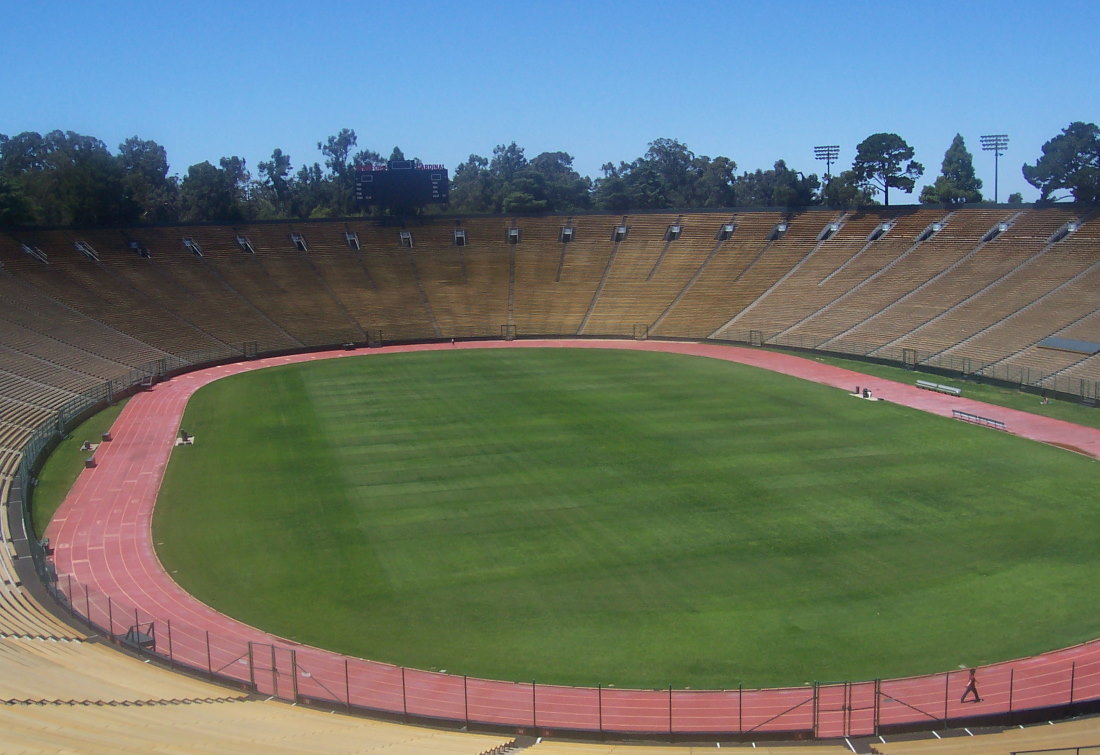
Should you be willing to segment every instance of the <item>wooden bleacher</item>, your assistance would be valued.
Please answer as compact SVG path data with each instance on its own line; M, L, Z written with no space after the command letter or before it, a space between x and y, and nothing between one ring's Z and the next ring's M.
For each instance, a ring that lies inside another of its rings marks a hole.
M0 314L13 369L0 364L0 398L24 402L35 381L45 386L35 401L53 405L65 391L79 391L170 354L186 361L242 353L242 343L263 351L352 342L493 337L512 327L517 335L632 335L747 340L759 333L764 341L894 358L908 348L925 360L968 358L973 365L992 364L1012 375L1072 371L1073 380L1100 378L1094 362L1033 348L1044 337L1088 321L1094 310L1097 221L1090 217L1067 239L1049 244L1051 234L1075 216L1071 208L1040 209L877 208L858 212L663 213L611 216L430 219L403 229L362 220L41 232L0 236L0 293L18 305ZM731 239L718 241L715 233L725 221L738 226ZM72 244L88 240L100 261L86 259ZM945 223L940 232L919 243L916 236L933 222ZM610 232L622 222L631 229L625 240L615 244ZM22 252L20 243L43 250L49 265ZM558 232L567 223L577 231L572 243L562 244ZM870 241L869 233L886 221L894 225L883 237ZM1001 222L1008 230L986 243L982 236ZM840 229L828 240L818 240L822 229L836 221ZM520 244L507 244L507 231L514 226L523 234ZM782 238L767 239L780 221L789 224ZM682 226L680 239L663 238L672 223ZM454 229L468 233L465 247L454 244ZM412 233L412 248L399 244L401 229ZM200 258L183 246L189 238L203 251ZM296 249L291 234L301 234L309 248ZM348 231L358 236L360 249L347 245ZM238 246L238 237L249 239L253 255Z
M1076 393L1080 391L1082 395L1089 395L1094 401L1100 398L1100 384L1097 380L1096 376L1100 370L1100 360L1095 355L1059 372L1044 380L1042 385L1057 389L1064 389Z
M458 221L457 225L431 226L416 230L415 268L441 337L469 338L474 337L500 337L501 326L508 323L509 280L510 252L505 237L505 222L500 219L478 219L470 222ZM454 231L459 228L466 232L466 245L455 245Z
M202 337L157 304L151 293L128 285L115 275L106 255L98 262L85 258L71 246L75 235L62 231L43 231L31 235L33 243L50 253L49 265L33 264L24 266L19 272L22 280L33 285L42 293L90 319L117 332L119 337L112 339L131 353L141 345L156 343L161 356L165 353L179 353L193 350L197 339L202 342ZM104 337L102 348L107 349L111 341ZM157 358L158 354L150 354L146 361Z
M82 373L102 381L126 372L130 368L165 356L168 352L139 341L85 315L78 310L64 304L26 282L23 278L0 271L0 297L7 304L0 313L0 330L3 334L3 345L55 364L60 368Z
M1020 381L1028 383L1039 382L1047 376L1062 373L1088 359L1089 355L1073 351L1051 349L1033 343L1004 357L991 365L997 371L1020 376ZM1088 341L1100 333L1100 303L1093 311L1053 334L1055 337Z
M1040 288L1041 272L1052 267L1051 256L1057 256L1058 245L1047 247L1045 241L1064 221L1058 213L1046 219L1050 227L1035 229L1035 223L1028 223L1026 212L1004 233L982 246L962 264L922 289L919 293L890 313L892 332L907 324L908 331L884 343L883 347L914 348L921 352L938 353L970 337L987 325L1018 310L1021 305L1047 290Z
M614 257L609 259L609 265L587 313L587 317L582 330L582 334L630 336L636 324L648 324L667 307L672 298L698 265L689 260L686 267L677 264L692 238L665 241L664 236L669 225L680 221L684 229L689 227L678 214L653 214L630 216L620 221L629 228L627 238L615 245L608 237L607 244L614 247ZM607 230L609 236L614 225Z
M1032 750L1054 750L1046 755L1063 755L1054 748L1070 748L1064 755L1076 755L1073 749L1090 747L1095 749L1082 749L1080 754L1100 752L1100 718L1084 718L1051 724L1039 724L1031 726L1007 729L1003 731L975 736L964 736L960 731L942 739L929 738L873 744L873 752L879 755L1006 755L1010 753Z
M514 289L511 256L518 245L509 244L507 240L508 222L494 219L477 219L462 222L469 235L469 244L462 250L465 266L464 300L456 303L455 314L462 313L456 319L456 337L489 335L499 338L502 325L514 324L508 302L514 301Z
M1007 278L990 287L975 298L969 312L958 314L968 318L973 335L961 337L942 350L945 355L963 355L992 365L1002 361L1011 362L1006 358L1038 343L1043 339L1064 331L1078 334L1087 340L1096 333L1087 327L1100 306L1100 285L1100 257L1096 253L1100 243L1100 222L1094 221L1082 225L1078 233L1050 245L1041 232L1031 245L1041 247L1042 254ZM1056 372L1068 365L1049 349L1043 351L1051 360L1043 365L1046 372Z
M229 286L238 293L265 319L274 323L298 345L330 345L364 339L364 333L335 298L316 272L308 252L300 252L291 243L289 226L280 225L243 226L238 231L251 237L257 254L247 254L236 245L235 233L197 234L191 238L200 243L204 254L203 261Z
M940 210L919 209L894 215L885 212L866 214L858 225L845 224L835 237L824 244L831 253L821 255L818 265L807 266L807 276L793 277L766 302L771 305L771 298L785 303L791 316L783 318L772 317L770 323L759 316L770 314L770 308L764 305L754 321L745 324L769 333L776 322L789 324L772 337L771 342L817 343L837 331L825 328L830 319L825 311L835 305L837 314L846 312L856 289L863 288L873 289L892 266L900 264L914 247L914 240L930 223L941 220L945 213ZM877 239L868 242L870 233L886 222L893 223L892 227Z
M592 743L570 742L546 739L529 748L531 755L699 755L703 753L715 753L730 749L736 752L751 752L757 755L851 755L851 750L843 744L814 744L800 745L788 743L770 744L766 742L754 743L736 743L722 742L720 751L715 744L706 745L683 746L652 744L606 743Z
M732 217L717 215L711 221L715 233L723 223L732 222L737 228L728 240L721 242L711 241L710 254L701 262L698 270L668 307L651 325L651 334L669 337L705 338L740 311L730 293L750 271L756 262L769 252L774 242L768 241L768 234L785 216L778 213L738 213Z
M841 223L840 229L828 239L815 244L802 262L761 297L744 309L727 323L727 329L740 331L759 330L780 339L786 338L815 313L881 269L896 257L898 243L915 234L914 226L924 227L928 221L920 211L899 219L885 213L847 213L828 220ZM872 232L888 219L896 225L877 241L867 241ZM786 328L776 332L776 324L785 324Z
M578 333L609 263L612 250L611 233L621 220L619 216L579 216L574 218L524 219L524 226L531 226L515 250L515 297L513 317L519 335L574 335ZM574 241L562 244L558 239L561 227L567 223L575 229Z
M434 755L480 755L511 740L507 737L461 733L363 720L260 700L247 701L133 706L0 705L0 725L3 729L5 746L16 752L146 753L153 752L220 753L262 752L267 753L343 753L376 752Z
M890 296L881 300L881 308L877 312L874 305L859 313L861 317L855 325L842 332L843 337L857 340L875 347L907 333L912 327L923 323L955 302L956 298L937 304L935 296L929 297L924 294L942 281L955 282L954 271L972 259L981 249L975 231L953 216L942 221L947 224L939 233L911 248L912 253L875 280L873 285L858 288L859 302L866 295L874 296L881 291L889 290ZM850 309L855 301L854 292L845 298ZM930 311L927 307L927 300L935 304Z
M575 334L594 289L588 290L586 298L582 278L578 297L572 296L576 284L569 282L562 284L561 277L565 261L581 254L582 247L577 246L583 238L584 229L578 228L578 240L567 244L559 242L560 228L574 221L559 217L524 218L522 222L522 243L514 246L510 256L513 273L511 316L518 335ZM599 243L589 238L588 243Z
M972 216L968 213L953 213L941 219L944 228L928 239L918 243L916 232L910 238L911 244L897 259L865 282L852 288L799 327L798 334L821 348L865 353L906 332L905 321L891 320L890 312L919 297L922 289L926 288L976 253L980 237L995 222L1005 216L1005 212L980 210ZM902 235L898 234L893 241L901 241Z
M0 314L4 343L18 369L0 368L0 398L24 401L33 380L44 385L38 402L59 402L62 391L76 391L167 355L200 360L206 355L230 356L249 344L259 351L366 342L499 336L508 327L519 335L591 335L750 339L892 358L909 348L926 360L968 358L975 365L999 363L1004 370L1052 373L1072 369L1074 379L1099 377L1092 362L1032 348L1044 337L1089 320L1095 309L1098 222L1090 216L1066 239L1050 244L1052 234L1075 216L1071 207L1040 209L877 208L858 212L663 213L611 216L432 219L402 228L362 220L74 231L59 230L0 236L0 293L18 305ZM91 242L101 259L88 260L72 246L77 239ZM718 241L715 233L725 221L738 226L731 239ZM920 243L916 237L933 222L944 223L942 230ZM43 250L49 265L22 252L20 243ZM577 231L571 244L559 241L560 228L568 223ZM615 244L610 233L621 223L631 228L625 239ZM893 225L880 239L868 237L884 221ZM767 238L780 221L789 226L780 239ZM1000 222L1008 228L990 241L982 238ZM680 239L664 239L671 224L682 227ZM840 226L831 239L818 238L831 222ZM507 243L508 228L522 233L520 244ZM467 232L467 245L455 245L455 228ZM412 248L399 244L402 229L412 234ZM200 258L183 246L189 238L203 251ZM295 249L293 234L301 234L309 248ZM359 238L360 249L347 245L349 230ZM254 254L240 248L238 238L247 238Z
M730 287L726 294L729 298L731 317L708 336L719 339L731 337L736 326L735 319L743 310L758 301L762 295L769 293L786 276L791 273L813 252L823 243L817 240L825 224L841 219L841 213L829 212L825 213L804 213L787 219L788 228L781 237L771 242Z
M372 227L365 224L358 226L362 247L359 257L364 277L370 282L369 299L364 305L360 319L367 323L367 328L380 330L385 341L427 339L437 337L432 315L427 306L412 261L417 245L417 230L411 229L414 247L410 248L401 247L399 237L400 229L391 227Z

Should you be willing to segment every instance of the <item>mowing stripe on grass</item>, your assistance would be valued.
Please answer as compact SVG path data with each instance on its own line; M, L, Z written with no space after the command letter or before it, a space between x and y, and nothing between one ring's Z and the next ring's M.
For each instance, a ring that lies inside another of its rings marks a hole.
M713 687L800 683L812 675L846 679L912 673L1021 655L1093 637L1097 630L1087 608L1099 570L1090 533L1100 521L1089 502L1096 480L1094 461L885 403L851 401L843 392L739 365L668 354L524 349L381 355L266 370L223 380L196 393L183 424L204 442L172 458L154 520L162 559L185 587L223 611L291 638L381 660L490 677L582 684Z

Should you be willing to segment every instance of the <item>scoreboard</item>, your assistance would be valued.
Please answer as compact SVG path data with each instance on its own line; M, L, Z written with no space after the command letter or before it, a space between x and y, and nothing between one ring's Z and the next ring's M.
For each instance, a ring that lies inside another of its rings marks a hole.
M399 208L417 207L429 204L446 203L448 199L449 183L447 169L441 165L426 165L410 160L388 161L385 166L379 165L356 166L355 199L362 204Z

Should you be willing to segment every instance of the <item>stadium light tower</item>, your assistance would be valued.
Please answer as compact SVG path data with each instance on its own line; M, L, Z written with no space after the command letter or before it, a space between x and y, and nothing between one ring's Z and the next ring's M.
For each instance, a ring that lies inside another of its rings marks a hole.
M998 134L996 135L984 135L980 136L981 143L983 151L994 151L995 155L995 193L994 202L998 202L999 159L999 157L1006 148L1009 140L1008 135Z
M836 160L839 154L839 145L830 145L828 146L814 146L815 158L819 160L825 160L827 164L826 174L826 184L831 180L831 163Z

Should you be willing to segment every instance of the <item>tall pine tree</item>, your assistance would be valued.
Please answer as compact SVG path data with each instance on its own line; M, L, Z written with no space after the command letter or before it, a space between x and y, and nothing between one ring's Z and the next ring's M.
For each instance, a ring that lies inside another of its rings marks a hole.
M857 146L851 172L853 176L863 188L884 191L884 205L889 206L889 191L891 187L899 189L907 193L912 193L916 180L923 175L924 169L922 164L913 160L914 150L899 135L892 133L876 133L868 137Z
M966 149L964 139L960 134L956 134L950 146L945 153L941 173L933 185L925 186L920 195L920 202L928 204L958 205L982 201L981 189L982 181L975 176L972 154Z

